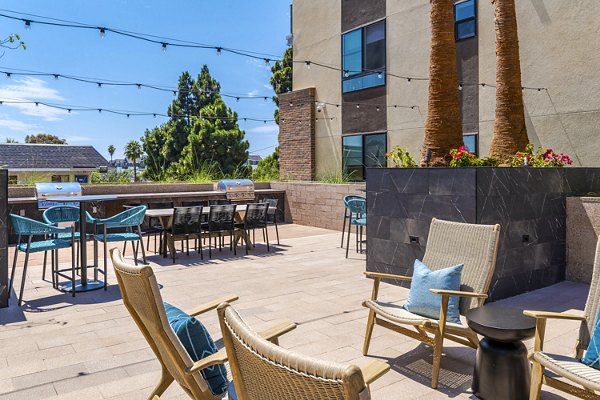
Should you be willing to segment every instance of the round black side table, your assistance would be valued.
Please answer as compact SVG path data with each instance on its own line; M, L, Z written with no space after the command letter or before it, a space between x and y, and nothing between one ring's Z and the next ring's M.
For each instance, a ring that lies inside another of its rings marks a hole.
M472 389L474 394L481 399L488 400L498 399L505 400L525 400L529 399L530 379L530 366L527 356L527 350L522 340L533 337L535 333L535 319L523 315L521 310L489 305L469 310L466 315L468 326L474 331L484 337L480 342L477 352L473 378Z

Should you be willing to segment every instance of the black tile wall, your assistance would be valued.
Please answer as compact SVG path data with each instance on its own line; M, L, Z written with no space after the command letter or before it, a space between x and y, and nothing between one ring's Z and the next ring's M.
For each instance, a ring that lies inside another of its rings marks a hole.
M600 192L600 168L448 168L380 169L367 169L367 197L368 219L367 238L369 245L367 256L367 270L381 272L411 275L414 260L424 255L431 217L461 222L502 225L501 238L495 274L490 289L490 300L497 300L540 288L564 280L566 263L565 234L566 213L565 198L569 196L583 196L591 192Z

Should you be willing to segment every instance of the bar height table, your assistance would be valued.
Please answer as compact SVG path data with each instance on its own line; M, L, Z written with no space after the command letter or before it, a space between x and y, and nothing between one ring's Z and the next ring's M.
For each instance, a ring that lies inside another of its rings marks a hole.
M86 246L87 236L87 230L86 205L90 202L95 202L116 200L117 196L107 195L83 195L79 196L59 197L52 198L52 201L61 202L79 202L80 216L79 220L80 226L80 262L81 278L75 282L75 292L85 292L100 289L104 287L104 282L96 279L89 280L87 276L87 270L89 267L87 263L87 250ZM71 283L69 282L61 285L60 290L65 291L71 291Z

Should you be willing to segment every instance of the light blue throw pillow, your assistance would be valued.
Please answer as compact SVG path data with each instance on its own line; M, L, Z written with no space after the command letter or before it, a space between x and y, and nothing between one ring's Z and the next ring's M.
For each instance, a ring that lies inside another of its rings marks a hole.
M217 352L218 350L210 335L202 323L181 310L165 302L164 304L168 322L191 358L194 362ZM200 370L211 391L215 395L221 395L227 390L228 384L227 371L222 363Z
M580 361L585 364L596 369L600 369L600 311L596 320L596 324L591 339L584 357Z
M419 260L415 260L413 274L408 299L404 307L409 312L426 317L438 320L440 315L441 301L442 296L430 292L430 289L451 290L460 290L461 278L461 274L464 264L460 264L446 268L434 271L431 270ZM451 296L449 300L447 315L447 321L450 322L460 324L459 301L459 296Z

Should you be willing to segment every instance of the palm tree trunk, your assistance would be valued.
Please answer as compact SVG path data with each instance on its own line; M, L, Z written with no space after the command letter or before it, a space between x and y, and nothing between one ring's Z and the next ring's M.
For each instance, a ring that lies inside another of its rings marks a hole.
M134 176L134 182L137 182L137 164L135 159L133 160Z
M496 55L496 105L494 131L490 147L489 156L502 161L519 151L523 151L529 142L525 122L524 109L521 82L521 74L515 0L492 0L492 4L495 5Z
M432 152L429 165L436 166L447 165L450 159L449 152L452 148L459 148L463 143L462 127L458 91L458 80L457 75L453 9L454 0L430 0L431 8L431 42L429 76L429 89L428 112L425 129L424 145L422 151L422 160L424 160L428 149Z

